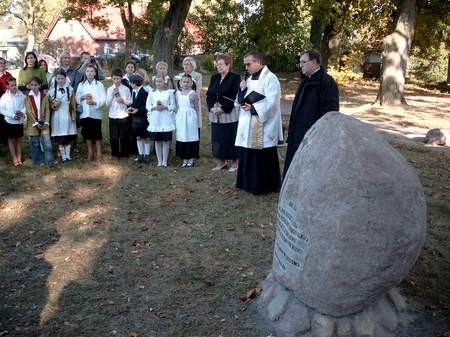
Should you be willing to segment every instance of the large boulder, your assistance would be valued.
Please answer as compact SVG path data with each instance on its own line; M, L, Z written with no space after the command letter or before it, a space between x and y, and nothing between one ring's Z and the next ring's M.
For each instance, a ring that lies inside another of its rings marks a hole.
M357 313L375 304L405 277L415 262L424 243L426 232L426 202L421 184L415 171L400 154L370 127L356 119L337 112L329 112L309 130L296 153L284 180L279 200L277 233L275 243L272 276L276 283L291 291L298 301L322 314L338 317Z

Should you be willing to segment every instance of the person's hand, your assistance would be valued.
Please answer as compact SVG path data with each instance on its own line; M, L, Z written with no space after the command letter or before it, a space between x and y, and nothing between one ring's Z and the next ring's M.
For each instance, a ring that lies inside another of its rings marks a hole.
M135 113L139 110L136 108L129 107L127 110L128 113L131 114L137 114Z
M125 103L125 102L124 98L120 97L116 97L115 99L117 103L121 103L121 104Z
M245 80L241 80L240 84L240 88L241 90L245 90L247 87L247 82Z
M252 104L246 103L245 102L242 106L243 110L248 111L250 111L252 108Z
M20 111L16 111L15 114L14 119L17 120L21 119L22 118L24 114Z
M167 108L161 101L157 101L156 109L159 111L165 110Z
M217 116L221 116L224 112L221 108L217 108L215 113Z

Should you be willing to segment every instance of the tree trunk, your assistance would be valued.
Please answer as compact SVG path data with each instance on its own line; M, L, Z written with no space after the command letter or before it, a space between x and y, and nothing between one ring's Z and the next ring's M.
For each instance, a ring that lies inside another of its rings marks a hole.
M328 62L331 55L330 44L330 40L332 39L334 30L334 23L332 19L329 24L328 23L324 29L321 45L321 47L319 51L321 56L321 64L325 70L325 72L328 67Z
M153 44L154 56L153 64L154 68L158 61L166 61L169 65L169 73L171 73L173 68L174 54L175 47L187 16L192 0L170 0L170 6L162 23L156 31Z
M315 0L311 7L311 15L310 40L315 51L320 52L322 48L322 40L324 32L325 27L329 21L330 16L330 12L332 5L330 0Z
M417 11L416 10L416 0L403 0L399 8L398 17L394 32L384 38L383 43L383 53L382 74L380 82L380 87L378 96L375 102L379 99L380 105L395 105L406 104L404 93L404 89L407 67L407 63L412 42L414 35Z
M24 52L24 56L27 52L34 51L35 51L35 37L33 33L34 32L31 32L27 33L27 44L26 48Z
M447 85L450 85L450 54L448 57L448 62L447 77Z
M134 38L133 23L134 25L134 16L132 10L132 3L131 1L127 1L124 6L120 6L120 13L125 32L125 51L126 55L131 56L133 48Z

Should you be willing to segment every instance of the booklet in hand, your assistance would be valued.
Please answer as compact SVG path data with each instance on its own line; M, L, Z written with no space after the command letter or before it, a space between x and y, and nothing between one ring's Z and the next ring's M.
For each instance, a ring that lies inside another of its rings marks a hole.
M240 105L242 105L246 103L251 104L253 104L265 98L266 96L255 91L252 91L242 99L239 102Z

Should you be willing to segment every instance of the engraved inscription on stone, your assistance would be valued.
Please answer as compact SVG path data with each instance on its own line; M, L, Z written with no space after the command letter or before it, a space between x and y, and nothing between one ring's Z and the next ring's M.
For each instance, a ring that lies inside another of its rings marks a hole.
M291 265L301 270L303 269L304 262L308 252L308 248L309 238L302 232L299 224L297 221L295 213L296 209L295 205L289 201L288 207L284 207L280 203L278 210L278 224L275 243L274 256L277 262L285 272L287 268L287 264Z

